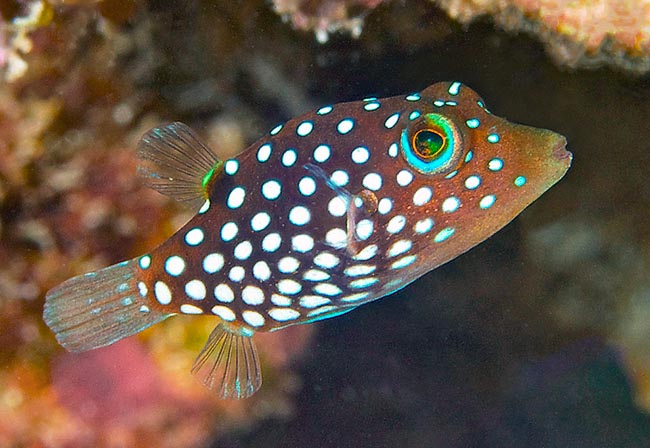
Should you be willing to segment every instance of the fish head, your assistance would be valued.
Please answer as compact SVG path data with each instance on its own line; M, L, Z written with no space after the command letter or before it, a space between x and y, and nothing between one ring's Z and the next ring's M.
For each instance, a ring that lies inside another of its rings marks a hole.
M564 176L571 164L572 154L565 149L567 139L554 132L513 123L491 114L478 94L460 83L437 83L419 93L417 116L402 128L399 144L402 165L414 172L415 178L410 189L419 215L432 218L436 232L425 237L427 243L422 247L436 246L434 251L421 250L421 261L427 261L427 270L440 265L484 240L504 226ZM416 195L423 187L431 199L419 202Z

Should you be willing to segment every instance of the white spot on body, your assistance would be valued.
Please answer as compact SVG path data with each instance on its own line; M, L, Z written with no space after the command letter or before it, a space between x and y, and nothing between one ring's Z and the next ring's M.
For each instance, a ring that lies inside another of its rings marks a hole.
M238 171L239 166L239 162L234 159L230 159L225 162L224 167L224 171L229 175L235 175Z
M353 280L349 283L350 288L358 289L365 288L371 286L375 284L379 281L376 277L368 277L364 278Z
M271 149L272 151L271 145L267 143L267 144L262 145L258 150L257 154L257 158L260 163L263 163L269 160L271 153Z
M224 242L228 242L234 239L237 235L239 229L237 225L233 222L227 222L222 226L220 234L221 238Z
M327 231L325 239L327 244L335 248L344 248L347 244L347 232L340 228L334 228Z
M412 181L414 177L412 173L410 171L406 170L401 170L396 177L397 184L403 187L409 185Z
M387 118L384 124L387 129L390 129L394 127L397 123L399 119L400 115L399 113L395 113Z
M271 301L274 305L279 306L291 306L292 302L292 299L286 296L275 293L271 295Z
M356 147L351 153L351 157L354 163L358 164L362 164L367 162L368 161L370 157L370 153L368 149L368 148L361 146L360 147Z
M361 300L366 298L371 294L368 292L360 292L362 293L357 293L345 296L338 299L342 302L352 302Z
M391 264L391 269L400 269L410 265L416 260L417 256L415 255L408 255L404 257L403 257Z
M320 270L316 269L310 269L305 271L302 278L308 281L325 281L331 278L330 274Z
M487 195L482 198L479 202L479 207L482 209L487 209L493 206L496 200L496 196L492 195Z
M383 215L389 214L393 207L393 203L392 199L388 198L383 198L379 201L378 206L378 212Z
M428 187L421 187L414 193L413 198L413 202L415 206L421 206L425 204L431 200L432 196L432 190Z
M461 204L459 199L453 196L450 196L443 201L442 206L442 211L446 213L456 212L455 211L459 208Z
M336 196L330 200L328 204L328 210L331 215L337 217L344 216L347 212L348 204L346 200L340 196Z
M262 184L261 191L264 198L268 200L275 200L281 195L282 187L279 181L272 179Z
M240 260L246 260L251 256L253 248L251 243L248 241L243 241L236 246L233 253L234 257Z
M230 193L227 199L227 206L232 209L236 209L242 206L245 199L245 189L240 186L234 188Z
M191 230L185 234L185 241L188 245L193 246L197 246L203 242L204 235L202 230L196 227Z
M279 233L270 233L263 238L262 243L262 249L267 252L275 252L280 246L282 242L282 239Z
M143 282L138 282L138 286L139 292L142 297L144 297L147 295L148 291L148 289L145 283Z
M409 240L399 240L391 245L387 252L388 257L394 257L408 251L412 248L412 242Z
M354 122L351 118L347 118L342 120L337 124L337 131L341 134L346 134L350 132L353 128L354 126Z
M306 176L299 181L298 185L298 189L300 193L304 196L310 196L314 194L316 190L316 182L312 177Z
M211 312L224 320L230 322L234 321L236 317L233 311L226 307L224 306L219 305L212 307Z
M349 176L347 172L343 170L337 170L332 173L332 174L330 178L331 182L335 184L333 185L340 186L344 186L348 184L349 180Z
M414 227L415 232L419 234L423 234L429 232L433 227L434 223L432 218L428 217L426 218L421 220L416 223Z
M264 261L259 261L254 264L252 272L253 272L253 276L257 279L261 281L266 281L271 277L271 272L268 264Z
M397 157L399 151L398 150L398 145L395 143L393 143L389 146L388 151L388 155L393 158Z
M198 214L203 214L209 210L211 205L211 203L209 199L206 199L202 206L201 207L198 212Z
M368 173L364 178L362 182L363 186L372 191L378 191L382 186L382 177L377 173Z
M292 309L286 308L273 308L268 311L269 316L273 319L279 322L283 322L297 319L301 314L297 311Z
M181 313L186 314L203 314L203 310L200 308L194 305L188 304L181 304L180 309Z
M292 237L292 250L297 252L304 253L309 251L313 249L314 245L314 239L310 235L304 234L300 234Z
M327 296L335 296L341 294L342 290L337 286L331 283L319 283L313 287L313 291L319 294Z
M245 276L245 269L241 266L236 266L232 268L231 268L228 275L229 275L230 280L234 282L241 282Z
M492 171L500 171L503 167L504 164L502 159L497 158L493 158L495 159L491 159L488 163L488 169Z
M290 211L288 217L291 223L297 226L302 226L308 223L311 219L311 215L309 209L303 206L294 206Z
M304 137L308 135L312 132L313 128L314 127L312 122L310 121L305 121L301 123L300 123L296 129L296 132L299 136Z
M141 269L147 269L150 267L151 263L151 256L149 255L145 255L141 257L139 261L139 265Z
M211 274L215 273L222 269L224 262L224 257L219 253L212 253L204 257L202 265L203 265L203 269L206 273Z
M265 298L264 294L261 288L254 286L249 285L243 288L242 293L242 301L247 304L253 306L259 305L263 303Z
M290 279L283 279L278 282L277 285L278 290L281 294L294 295L298 293L302 290L302 285L298 282L294 280Z
M316 265L322 268L327 269L333 268L339 264L340 260L338 257L328 252L321 252L313 260Z
M374 222L369 219L363 219L358 222L355 227L355 232L358 238L363 241L368 239L372 235L374 228Z
M198 279L194 279L186 283L185 288L185 293L191 298L195 300L201 300L205 299L206 295L206 288L204 283Z
M226 284L222 283L216 286L214 290L214 295L217 300L221 302L229 303L234 300L234 293L231 287Z
M363 249L358 253L352 257L355 260L365 261L370 259L374 257L377 253L379 247L375 244L371 244Z
M286 274L290 274L296 272L300 265L300 261L293 257L282 257L278 262L278 270L282 273Z
M320 296L316 295L307 295L300 297L300 303L301 307L306 308L315 308L326 304L331 303L331 300L325 297Z
M476 175L473 175L468 177L465 181L465 187L470 190L471 190L475 189L479 187L481 183L481 181L480 177Z
M162 305L166 305L170 304L172 300L172 296L171 292L169 288L165 283L161 281L157 281L154 285L154 294L158 302Z
M264 317L260 313L253 311L246 310L242 312L242 317L246 323L254 327L260 327L264 325L265 321Z
M281 161L284 166L287 167L293 166L297 160L297 153L294 149L290 149L286 151L283 154Z
M271 216L266 212L259 212L251 218L251 229L256 232L262 231L270 224L271 220Z
M174 255L169 257L165 262L165 271L171 276L178 276L184 271L185 267L185 261L179 256Z
M329 113L333 110L333 107L329 105L327 106L321 107L317 112L318 115L325 115Z
M345 275L352 277L356 277L360 276L367 275L375 271L376 265L360 264L358 265L354 265L349 267L344 270Z
M406 223L406 217L402 215L397 215L391 218L386 226L386 231L392 234L398 233L402 231Z
M320 145L315 148L313 153L313 157L316 162L322 163L328 160L331 155L331 148L327 145Z

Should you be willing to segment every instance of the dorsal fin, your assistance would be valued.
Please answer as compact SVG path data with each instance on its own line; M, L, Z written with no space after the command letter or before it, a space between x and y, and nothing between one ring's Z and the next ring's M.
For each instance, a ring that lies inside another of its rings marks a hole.
M144 181L146 185L167 196L196 208L200 207L208 196L208 185L220 171L222 163L218 158L199 138L186 124L175 122L164 126L154 128L144 134L138 145L138 156L140 163L138 167L138 173Z

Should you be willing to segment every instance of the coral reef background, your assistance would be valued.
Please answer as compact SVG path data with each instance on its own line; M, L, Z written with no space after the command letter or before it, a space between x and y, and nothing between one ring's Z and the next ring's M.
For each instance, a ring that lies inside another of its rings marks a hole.
M370 0L276 1L271 5L261 0L172 2L121 0L11 0L0 3L0 312L0 446L160 446L215 447L278 446L639 447L650 441L650 191L648 184L650 145L649 10L648 1L392 1ZM568 176L508 227L477 248L390 297L328 322L291 328L259 338L266 384L252 399L240 402L219 401L191 379L189 368L215 321L209 318L175 318L113 346L80 355L65 354L41 320L44 292L68 277L140 254L167 238L188 216L186 211L139 184L135 174L135 145L142 132L162 122L181 119L195 128L219 151L235 154L272 126L319 104L416 91L439 80L459 80L478 90L493 111L510 119L566 134L575 162Z

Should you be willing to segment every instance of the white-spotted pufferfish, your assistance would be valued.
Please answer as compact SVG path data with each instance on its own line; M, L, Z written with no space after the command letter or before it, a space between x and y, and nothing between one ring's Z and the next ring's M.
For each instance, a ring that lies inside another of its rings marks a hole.
M185 125L176 122L145 133L139 145L140 174L153 189L194 206L198 214L152 253L68 280L47 293L43 318L66 349L76 352L102 347L132 335L175 314L211 314L219 320L192 369L202 382L225 398L250 397L261 385L260 363L252 338L257 331L274 331L290 325L308 323L336 316L392 293L493 235L561 178L572 163L564 137L551 131L514 124L491 114L476 93L458 82L434 84L419 93L326 106L277 126L239 156L222 162Z

